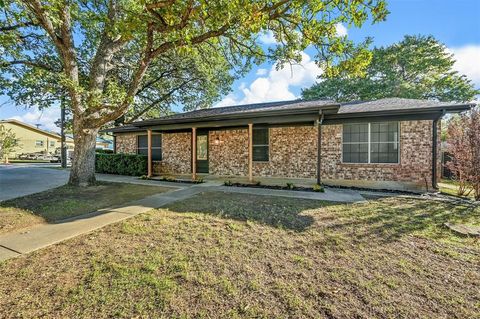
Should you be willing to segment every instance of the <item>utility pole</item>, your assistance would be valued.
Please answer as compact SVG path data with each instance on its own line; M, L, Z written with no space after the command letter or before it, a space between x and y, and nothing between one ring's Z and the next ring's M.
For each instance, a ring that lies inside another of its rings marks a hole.
M65 109L64 104L62 99L61 104L61 164L62 168L66 168L67 166L67 151L65 143Z

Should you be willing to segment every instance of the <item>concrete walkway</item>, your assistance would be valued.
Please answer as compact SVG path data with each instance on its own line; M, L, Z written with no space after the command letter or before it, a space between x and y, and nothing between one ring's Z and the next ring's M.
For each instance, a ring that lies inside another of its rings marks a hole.
M115 223L170 203L176 201L185 199L190 197L205 190L204 187L193 186L188 188L180 189L164 193L161 193L128 203L124 206L104 209L88 214L50 224L44 224L21 230L0 236L0 261L1 261L37 250L82 234L87 233L113 223Z
M44 224L10 233L0 236L0 261L22 255L100 228L126 219L173 202L186 199L202 192L213 191L258 195L277 196L306 199L321 200L339 202L360 202L365 200L358 192L350 190L332 189L326 188L324 193L265 189L261 188L234 187L220 186L216 183L189 184L142 180L130 177L109 175L97 175L99 180L163 186L173 186L177 189L165 193L161 193L128 203L123 206L102 209L92 213L50 224Z

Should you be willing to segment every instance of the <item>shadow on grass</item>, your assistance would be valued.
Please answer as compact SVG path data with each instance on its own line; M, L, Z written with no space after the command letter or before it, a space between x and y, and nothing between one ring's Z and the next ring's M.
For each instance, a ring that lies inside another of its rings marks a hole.
M467 206L450 203L419 199L411 199L390 197L352 205L348 204L290 198L215 192L207 192L183 201L174 203L166 207L175 212L182 213L186 212L207 214L224 218L245 221L252 221L271 226L301 232L312 226L317 228L322 232L360 241L376 240L387 241L393 241L410 234L417 233L422 233L432 238L448 237L454 234L444 227L444 223L472 223L480 221L480 207ZM327 209L319 211L320 207Z
M314 200L308 200L280 197L241 194L237 193L206 192L185 200L168 205L166 208L179 213L197 213L206 214L228 219L232 219L242 221L252 221L278 228L293 230L299 232L303 231L312 225L315 220L311 215L301 214L307 210L340 204L336 203Z

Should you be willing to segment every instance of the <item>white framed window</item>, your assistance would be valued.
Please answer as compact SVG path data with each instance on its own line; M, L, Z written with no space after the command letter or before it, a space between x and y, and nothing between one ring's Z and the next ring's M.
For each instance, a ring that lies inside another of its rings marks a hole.
M35 146L38 147L43 147L44 145L44 141L42 140L36 140L35 142Z
M399 137L400 129L399 122L373 122L371 123L355 123L343 124L342 145L342 163L399 163L400 157Z
M252 139L253 143L252 147L253 151L253 161L265 162L269 161L269 128L257 128L253 127L253 134Z

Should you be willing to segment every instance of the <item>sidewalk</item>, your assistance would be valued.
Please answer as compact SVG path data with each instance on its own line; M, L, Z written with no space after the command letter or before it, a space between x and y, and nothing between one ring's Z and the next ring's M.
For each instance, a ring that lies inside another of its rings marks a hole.
M192 186L190 187L154 195L128 203L124 206L102 209L98 211L52 224L45 224L36 226L28 229L10 233L0 236L0 261L1 261L34 251L62 241L103 227L107 225L112 224L162 206L178 200L182 200L201 192L205 190L205 187Z

